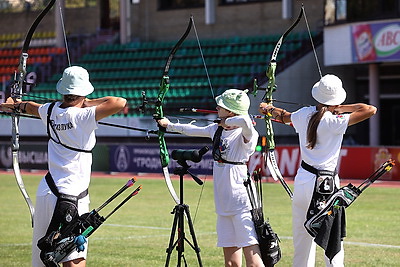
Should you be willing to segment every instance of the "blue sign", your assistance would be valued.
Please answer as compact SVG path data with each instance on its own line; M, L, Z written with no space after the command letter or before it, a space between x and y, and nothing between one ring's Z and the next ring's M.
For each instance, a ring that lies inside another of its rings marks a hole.
M160 161L160 148L155 145L148 145L144 146L138 145L114 145L110 147L110 171L118 172L149 173L162 173L162 169ZM213 159L212 157L211 150L203 156L201 161L197 163L188 160L187 163L190 167L189 171L196 175L199 174L205 174L209 175L212 174ZM198 150L205 146L200 144L188 145L172 145L168 146L169 156L173 150L181 149L188 150ZM177 162L170 157L169 170L171 174L175 168L180 166Z

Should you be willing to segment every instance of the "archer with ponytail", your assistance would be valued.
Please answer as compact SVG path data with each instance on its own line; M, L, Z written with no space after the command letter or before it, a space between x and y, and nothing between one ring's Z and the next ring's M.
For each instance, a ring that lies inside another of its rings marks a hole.
M314 237L309 234L304 226L305 221L318 211L324 203L324 201L340 187L337 171L337 164L344 134L349 126L356 124L369 118L375 114L377 110L374 106L361 103L342 105L346 98L346 92L342 85L342 81L337 76L329 74L322 77L312 88L312 96L319 103L315 106L304 107L292 113L285 110L266 103L261 103L259 110L262 114L267 114L284 123L292 123L295 130L298 135L302 162L295 177L292 207L293 239L294 249L293 266L315 266L316 245L314 241ZM332 254L325 250L325 260L326 266L344 266L344 258L343 241L339 243L333 257L326 257ZM339 239L344 237L344 227L342 227L343 233Z

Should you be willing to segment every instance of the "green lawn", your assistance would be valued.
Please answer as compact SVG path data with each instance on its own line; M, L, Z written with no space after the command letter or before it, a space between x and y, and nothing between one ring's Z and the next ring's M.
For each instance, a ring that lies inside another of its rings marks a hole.
M139 176L136 185L143 185L142 191L105 222L90 238L88 266L164 266L174 216L171 212L175 206L166 188L164 181L160 179L146 179ZM347 237L345 241L345 252L346 266L400 266L400 213L399 188L379 188L371 185L347 211ZM1 205L0 228L0 266L30 266L30 247L32 230L30 224L29 212L12 175L1 175L0 200ZM202 195L197 214L196 209L201 189L193 180L184 180L185 203L189 205L197 239L200 247L203 266L223 266L222 250L216 247L215 220L212 181L208 176ZM276 266L291 266L293 250L291 236L291 224L290 201L280 184L264 184L264 202L266 216L270 218L271 225L281 238L282 259ZM96 208L123 185L129 177L124 178L93 178L90 189L91 207ZM24 176L27 188L33 200L36 187L41 177L33 175ZM186 242L184 253L188 266L198 266L195 252ZM120 197L101 211L101 215L106 215L125 197ZM323 266L323 251L318 249L316 266ZM177 252L175 249L171 255L170 266L176 266ZM186 238L192 240L186 223L185 228ZM178 188L178 180L173 182Z

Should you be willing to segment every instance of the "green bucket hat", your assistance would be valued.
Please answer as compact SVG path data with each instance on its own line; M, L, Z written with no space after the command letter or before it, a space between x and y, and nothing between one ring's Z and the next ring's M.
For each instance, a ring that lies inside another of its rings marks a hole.
M224 93L220 95L215 98L217 105L226 109L236 114L241 115L246 115L248 114L248 110L250 106L250 100L247 94L248 90L231 89L227 89Z

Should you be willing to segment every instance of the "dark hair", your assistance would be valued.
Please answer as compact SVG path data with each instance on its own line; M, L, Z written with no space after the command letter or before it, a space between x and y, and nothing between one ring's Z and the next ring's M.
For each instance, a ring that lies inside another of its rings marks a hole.
M329 107L324 105L312 115L309 121L307 129L307 142L308 142L306 147L309 149L313 149L315 147L317 140L317 129L320 122L324 114L328 109L328 108Z
M67 103L71 103L82 97L82 96L75 95L69 94L67 95L63 95L63 101Z

